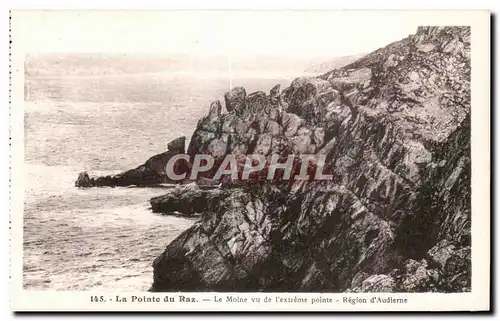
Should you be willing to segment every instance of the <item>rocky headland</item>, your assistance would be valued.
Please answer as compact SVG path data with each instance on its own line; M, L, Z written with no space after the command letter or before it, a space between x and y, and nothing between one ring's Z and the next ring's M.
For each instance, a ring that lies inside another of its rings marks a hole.
M168 143L166 152L153 156L144 163L136 168L115 175L111 175L95 177L90 177L87 172L80 173L75 183L76 187L84 188L110 186L108 187L125 186L138 186L142 187L149 186L158 186L159 184L178 183L169 179L165 172L167 163L174 155L185 153L185 137L180 137ZM175 163L174 172L187 172L189 165L181 160Z
M261 154L268 158L272 155L326 154L326 166L335 175L332 181L302 181L232 180L225 177L218 188L205 188L203 181L180 185L166 194L151 200L153 211L166 214L200 215L200 220L165 247L165 251L153 262L154 277L150 291L396 292L469 292L471 286L470 135L470 29L466 27L419 27L416 33L367 55L346 66L313 78L297 78L286 88L274 87L268 92L247 93L243 87L234 88L225 95L224 109L220 101L213 101L192 135L186 154L211 154L218 162L228 155ZM143 165L117 176L93 178L81 174L76 186L103 186L148 185L166 182L164 166L173 154L184 153L184 141L181 137L168 152L153 157ZM190 172L190 164L180 164L180 171Z

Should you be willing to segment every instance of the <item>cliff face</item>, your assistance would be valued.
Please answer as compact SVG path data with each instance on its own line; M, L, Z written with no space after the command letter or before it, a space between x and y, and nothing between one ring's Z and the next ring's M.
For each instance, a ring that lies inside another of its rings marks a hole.
M200 205L196 211L202 211L201 219L166 247L165 251L154 261L154 281L150 291L352 291L369 291L404 292L427 291L453 292L470 291L471 278L470 215L470 33L469 27L419 27L416 34L369 54L349 65L316 78L299 78L282 91L276 86L268 94L261 92L247 94L243 88L235 88L225 96L225 114L219 101L212 103L208 115L199 122L187 152L211 154L220 159L229 154L316 154L326 154L328 167L334 171L334 180L330 182L266 182L228 183L221 190L200 191L188 185L151 203L161 212L188 211L190 201Z

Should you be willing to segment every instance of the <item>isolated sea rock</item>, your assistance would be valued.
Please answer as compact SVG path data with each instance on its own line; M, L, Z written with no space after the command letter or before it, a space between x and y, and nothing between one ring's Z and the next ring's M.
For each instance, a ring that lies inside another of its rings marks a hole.
M288 98L284 99L281 94L279 85L272 88L269 95L262 91L247 94L243 88L239 87L234 88L225 95L226 109L230 113L218 114L212 110L219 108L213 102L207 116L200 120L190 142L187 154L192 155L198 153L211 155L219 161L229 154L240 155L258 153L268 157L273 153L286 154L315 153L321 147L324 141L324 137L316 135L320 132L324 133L327 128L327 122L322 120L320 125L313 125L314 121L312 116L294 107L300 100L300 92L308 92L313 83L320 88L329 88L328 82L321 80L309 80L300 78L293 82L293 91L286 90ZM338 93L330 95L331 91L325 95L322 91L318 94L312 94L315 106L321 106L324 115L328 111L326 107L335 101L340 102ZM294 113L285 111L285 107L298 112Z
M226 114L200 119L188 149L189 153L215 153L218 158L226 155L259 152L268 157L273 153L284 155L292 153L320 153L326 156L326 165L335 172L333 181L272 182L252 181L221 185L224 198L212 198L196 223L168 245L165 250L153 263L154 275L151 291L170 291L401 292L465 292L471 289L470 231L470 27L426 27L418 29L416 34L375 51L346 66L315 78L299 78L281 92L279 101L275 90L267 96L263 91L248 95L240 88L226 94ZM197 190L164 197L169 210L208 197ZM270 119L278 125L270 130ZM276 119L272 118L272 110L277 110Z
M185 137L179 137L168 143L166 152L152 156L142 165L130 170L114 175L103 176L92 178L85 172L79 174L78 178L75 182L75 187L102 187L129 186L133 185L138 186L152 186L164 183L177 183L177 181L173 181L168 178L166 174L166 165L169 159L175 155L185 153ZM189 164L181 159L174 166L174 172L180 174L189 171Z

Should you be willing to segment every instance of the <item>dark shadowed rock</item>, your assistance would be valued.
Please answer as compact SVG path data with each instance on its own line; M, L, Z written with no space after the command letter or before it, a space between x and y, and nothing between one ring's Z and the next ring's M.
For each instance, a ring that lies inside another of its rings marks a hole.
M80 187L127 186L135 185L136 186L152 186L164 183L177 183L177 181L173 181L168 178L166 174L166 166L169 159L176 155L185 153L185 137L179 137L168 144L168 151L155 155L150 158L142 165L130 170L114 175L103 176L94 178L90 178L86 172L80 174L74 186ZM174 169L174 173L181 174L189 171L189 164L183 160L175 162Z
M223 203L216 211L205 211L200 222L186 232L188 236L183 245L169 246L172 250L177 248L174 256L167 251L155 261L155 280L152 291L179 290L208 290L231 291L239 288L246 291L291 289L308 291L315 289L321 282L321 288L340 289L346 286L356 269L352 264L359 261L361 266L371 266L367 271L383 271L387 268L382 259L387 253L391 232L388 224L371 213L347 190L336 187L320 187L302 193L284 188L265 184L232 189ZM358 225L358 229L347 236L340 227L352 220ZM192 276L194 282L180 283L186 274ZM174 262L185 267L180 271L171 268ZM329 235L325 238L322 226L329 226ZM302 254L294 253L293 247L300 247ZM369 238L369 243L357 242ZM346 269L340 275L336 269ZM283 273L290 276L286 279L282 279ZM302 284L293 286L299 279ZM345 210L350 211L345 215L340 214ZM308 207L310 212L304 211ZM325 277L318 278L319 274Z
M394 279L387 275L372 275L360 282L353 281L353 288L347 292L383 292L381 293L388 292L394 292L396 287L396 283ZM359 274L367 276L361 273Z
M81 172L80 174L79 172L78 178L75 182L75 186L78 187L92 187L94 183L92 179L91 180L87 172Z
M225 106L227 111L230 112L234 111L239 114L240 113L244 112L245 108L246 90L242 87L235 87L225 94L224 99L225 97Z
M200 220L167 246L165 250L154 262L154 280L150 291L210 291L389 292L462 292L471 290L470 194L470 28L464 27L420 27L416 34L371 53L344 67L315 78L299 78L281 92L282 100L288 111L278 113L275 120L269 116L275 105L278 90L271 90L269 97L263 91L246 96L244 89L235 89L226 95L227 114L200 121L189 146L189 153L211 153L220 158L230 153L241 154L258 152L264 154L312 153L318 152L326 156L326 167L334 173L332 181L270 182L224 182L220 191L209 194L196 189L169 194L154 201L156 208L165 211L201 212Z
M213 101L210 105L209 113L208 117L211 119L218 117L221 115L222 108L221 104L219 100L215 100L217 101Z
M175 139L168 143L167 147L169 151L178 151L182 154L185 150L185 142L186 138L187 137L183 136Z
M271 104L276 105L277 105L280 103L281 97L281 85L278 84L271 88L269 97Z

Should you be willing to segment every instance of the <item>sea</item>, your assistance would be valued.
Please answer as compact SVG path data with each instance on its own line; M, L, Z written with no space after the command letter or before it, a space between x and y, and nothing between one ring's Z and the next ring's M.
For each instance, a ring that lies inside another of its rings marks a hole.
M151 156L165 151L168 142L179 136L187 136L188 141L199 119L208 113L210 101L218 99L223 103L223 95L231 87L243 85L249 92L260 90L267 91L276 84L288 85L294 76L269 76L269 70L254 70L248 75L221 77L194 73L178 74L166 72L133 74L29 76L25 80L24 130L25 134L25 187L23 249L23 285L26 290L80 290L147 291L153 280L152 261L163 252L167 244L192 225L195 220L179 217L158 215L151 212L149 201L151 197L165 194L165 189L128 187L79 189L73 185L80 171L87 171L91 175L115 174L142 164Z

